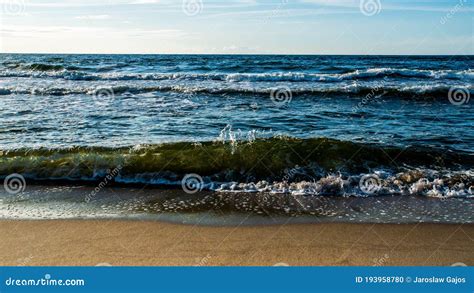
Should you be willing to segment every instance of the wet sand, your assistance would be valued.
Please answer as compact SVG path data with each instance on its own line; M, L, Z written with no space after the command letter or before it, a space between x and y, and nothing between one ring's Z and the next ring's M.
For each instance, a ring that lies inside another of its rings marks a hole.
M418 265L449 266L455 264L474 265L474 225L422 224L349 224L337 223L284 225L249 227L214 227L173 224L160 222L104 220L68 220L16 221L2 220L0 224L0 265L18 266L51 265L93 266L98 265L122 266L126 265L159 266L218 266L243 265L262 266L285 265L354 266L396 265Z

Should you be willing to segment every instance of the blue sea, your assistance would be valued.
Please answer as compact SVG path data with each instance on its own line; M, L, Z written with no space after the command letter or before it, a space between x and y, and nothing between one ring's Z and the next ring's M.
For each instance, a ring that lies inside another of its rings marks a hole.
M303 221L386 222L474 222L474 117L472 97L474 93L474 56L343 56L275 55L88 55L0 54L0 176L4 181L4 190L0 190L0 218L142 218L222 224L251 214L252 223L285 221L289 218Z

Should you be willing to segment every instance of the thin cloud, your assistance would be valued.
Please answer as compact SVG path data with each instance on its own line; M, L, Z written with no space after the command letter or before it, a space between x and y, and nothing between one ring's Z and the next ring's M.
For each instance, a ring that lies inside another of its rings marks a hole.
M147 4L156 4L162 2L158 0L136 0L129 3L130 4L134 5Z
M39 27L35 26L2 26L0 29L0 34L11 35L9 36L16 37L33 36L38 37L47 35L52 36L56 36L59 34L81 34L92 35L97 34L118 35L125 36L125 35L137 37L150 37L173 38L180 38L184 37L188 34L178 29L136 29L130 28L130 29L106 27L97 28L99 27L79 26L43 26Z
M111 18L111 16L109 15L85 15L81 16L76 16L75 19L86 20L106 20Z

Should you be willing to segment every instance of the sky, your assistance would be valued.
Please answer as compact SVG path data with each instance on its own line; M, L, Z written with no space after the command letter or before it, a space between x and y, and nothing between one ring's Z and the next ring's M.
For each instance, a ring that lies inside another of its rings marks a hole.
M106 0L101 1L83 0L0 0L0 52L7 53L149 53L206 54L394 54L474 54L474 0L409 1L405 0L245 0L212 1L208 0Z

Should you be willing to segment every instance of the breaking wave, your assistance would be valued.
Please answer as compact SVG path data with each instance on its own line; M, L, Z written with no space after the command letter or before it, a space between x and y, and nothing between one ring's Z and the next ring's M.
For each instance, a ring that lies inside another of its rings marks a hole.
M268 97L275 88L271 87L265 88L239 87L226 86L215 86L171 85L136 86L132 85L110 85L112 86L81 87L77 86L73 87L44 87L38 88L30 87L26 88L22 87L0 87L0 95L5 95L18 94L62 96L80 94L93 95L98 89L103 88L110 89L116 95L127 93L135 94L157 92L170 92L196 94L227 95L252 95ZM341 85L329 87L304 86L300 87L295 86L288 88L294 96L299 95L316 95L333 96L343 95L347 96L354 95L382 94L387 96L405 99L438 99L447 100L449 91L452 87L444 85L391 86L377 87L365 85L350 84L352 85ZM474 95L474 88L470 86L468 87L463 87L470 95Z
M361 144L324 138L300 139L285 137L277 137L250 141L183 142L118 148L84 147L62 149L8 150L0 158L0 178L13 173L22 174L27 180L84 182L99 182L108 176L110 184L132 184L158 186L181 186L187 175L195 174L199 188L228 193L252 193L256 192L335 196L406 195L422 195L440 198L456 196L471 197L474 191L474 157L472 153L450 151L445 149L410 147L406 148L390 147L372 144Z
M158 80L195 80L199 81L212 80L231 82L336 82L348 80L363 80L367 79L400 78L441 79L468 80L474 79L474 72L472 69L459 71L451 70L404 69L398 68L372 68L341 73L320 73L286 72L260 73L153 73L123 73L119 72L107 73L96 73L92 72L78 71L79 67L69 67L67 69L60 65L38 64L33 64L17 70L8 69L0 71L0 77L15 77L60 78L74 80Z

